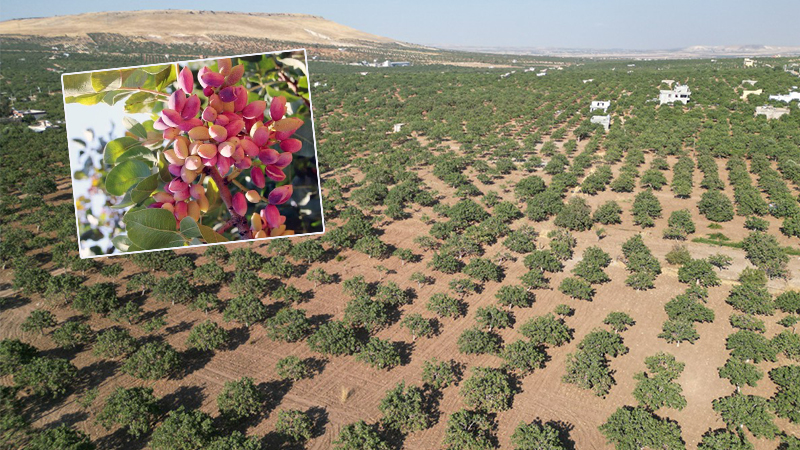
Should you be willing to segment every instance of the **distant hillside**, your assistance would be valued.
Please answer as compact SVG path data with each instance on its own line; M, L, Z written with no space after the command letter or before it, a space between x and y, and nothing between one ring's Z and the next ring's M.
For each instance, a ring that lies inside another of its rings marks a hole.
M618 58L622 59L635 58L670 59L684 59L726 57L759 57L790 56L800 55L800 46L789 46L741 45L719 46L692 46L683 48L642 50L622 49L561 48L543 47L493 47L487 46L483 47L469 46L443 45L438 47L459 51L468 51L498 54L535 55L559 57L592 58Z
M309 57L320 61L333 61L350 64L382 62L386 60L411 62L415 64L446 64L477 67L512 67L515 60L526 67L535 64L552 66L552 61L480 53L454 52L403 42L364 32L312 15L278 13L274 14L179 10L151 10L145 11L88 13L75 15L10 20L0 22L0 44L4 51L21 51L40 50L73 53L99 53L130 57L132 62L146 64L221 55L247 54L303 47L307 49Z
M76 15L11 20L0 22L0 35L13 36L35 36L89 40L93 33L109 33L127 36L134 36L162 44L191 44L205 41L213 42L214 36L221 35L320 45L365 46L395 44L392 39L367 33L315 16L300 14L275 14L177 10L151 10L145 11L88 13Z

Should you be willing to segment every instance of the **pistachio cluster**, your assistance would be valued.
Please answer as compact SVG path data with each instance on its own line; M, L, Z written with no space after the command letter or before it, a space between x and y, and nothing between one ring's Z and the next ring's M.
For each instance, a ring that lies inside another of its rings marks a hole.
M249 202L257 205L249 221L254 238L289 234L284 224L286 218L280 214L277 206L288 201L292 194L292 184L286 184L264 193L267 178L279 183L285 179L284 168L292 163L292 154L302 149L302 141L291 137L303 123L301 119L284 117L286 113L286 97L274 97L269 104L263 100L249 101L249 93L242 80L244 65L232 66L230 59L219 59L216 72L205 65L197 74L206 105L194 91L194 76L187 66L179 72L175 92L171 94L154 125L172 145L164 154L172 180L159 192L154 195L155 202L149 207L171 210L178 221L188 216L199 222L202 213L208 212L209 204L203 182L206 175L227 189L229 182L241 187L235 178L249 169L250 182L258 189L236 192L222 198L234 218L246 216Z

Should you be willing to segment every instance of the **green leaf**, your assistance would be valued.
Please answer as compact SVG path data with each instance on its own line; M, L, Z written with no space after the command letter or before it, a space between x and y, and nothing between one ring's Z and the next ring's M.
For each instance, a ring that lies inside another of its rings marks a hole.
M274 57L263 57L258 63L260 74L264 74L277 68L276 62Z
M130 194L131 200L136 203L140 203L149 198L153 191L157 188L159 183L158 178L158 174L152 174L138 183L131 191Z
M204 225L197 225L200 231L204 240L209 244L225 242L229 241L224 237L209 227Z
M92 88L91 77L91 73L79 73L77 74L65 74L62 79L62 85L65 98L67 98L67 103L71 103L69 100L70 97L75 97L90 94L94 94L95 92Z
M128 160L116 165L108 174L105 181L106 190L109 194L119 196L124 195L126 191L143 179L151 175L150 167L144 162L137 160Z
M122 78L120 70L110 70L108 71L91 72L91 84L95 92L98 92L116 89L122 86Z
M296 69L304 73L305 73L305 64L301 61L297 59L293 58L283 58L281 61L282 64Z
M192 238L198 238L202 237L200 230L197 223L192 217L187 216L181 220L180 225L180 231L185 237Z
M111 209L117 210L124 209L131 206L136 204L131 198L131 193L127 191L121 201L117 204L111 206Z
M97 104L101 102L106 94L101 92L101 93L86 94L64 98L66 103L76 103L85 105L89 106Z
M139 123L130 117L126 115L123 119L123 124L125 128L133 134L142 139L147 139L147 132L144 126Z
M111 91L107 92L104 92L105 95L103 97L102 102L108 104L106 105L112 106L114 103L114 99L117 94L117 91Z
M126 136L111 141L106 144L103 154L103 159L106 165L114 165L118 157L127 151L135 147L140 145L139 140Z
M127 77L122 85L123 87L132 88L141 88L147 81L150 75L145 71L141 69L136 69Z
M112 243L116 248L122 252L139 251L143 249L133 244L127 236L123 234L122 235L118 235L112 238Z
M267 93L271 99L278 96L283 96L287 98L287 102L292 102L300 99L301 98L287 91L283 91L275 88L271 86L266 86Z
M156 208L150 208L133 211L129 211L123 218L128 232L128 238L133 244L145 250L175 247L184 245L186 241L176 230L176 225L175 216L170 211Z
M147 66L139 68L141 70L149 74L154 75L164 71L172 68L175 64L169 64L165 65L161 65Z
M214 181L214 180L209 177L207 177L208 183L206 187L206 197L209 202L209 210L214 207L214 205L218 202L220 198L219 191L218 187Z
M307 76L303 76L298 79L298 87L301 88L308 89L308 78Z
M135 160L148 161L152 163L156 163L156 156L153 151L142 146L138 146L130 149L121 155L120 154L114 163L118 164L128 160Z
M151 93L147 92L136 92L126 99L125 110L128 113L139 113L145 111L149 105L157 101L157 97Z
M145 89L155 90L160 92L168 85L174 82L177 78L177 72L171 69L172 70L166 70L159 72L148 78L147 82L141 87Z

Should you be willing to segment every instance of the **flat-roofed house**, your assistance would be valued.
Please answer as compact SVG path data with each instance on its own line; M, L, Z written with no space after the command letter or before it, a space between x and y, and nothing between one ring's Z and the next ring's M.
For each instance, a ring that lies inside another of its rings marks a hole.
M690 99L691 92L688 85L676 85L673 89L669 90L660 90L659 99L660 104L671 104L677 101L687 104Z
M763 89L760 89L756 90L744 90L742 95L741 98L743 100L747 100L748 95L761 95L763 91Z
M611 102L609 101L592 101L590 105L590 112L593 112L599 110L603 110L603 112L606 112Z
M780 118L782 116L790 113L790 109L787 107L782 108L769 105L765 105L757 107L754 116L758 116L761 115L765 116L768 120Z
M595 115L597 116L593 116L590 120L591 123L598 124L602 125L604 129L607 133L610 127L610 115Z
M796 100L800 101L800 92L793 91L788 94L770 95L768 99L773 100L781 101L786 103L790 103L791 101Z

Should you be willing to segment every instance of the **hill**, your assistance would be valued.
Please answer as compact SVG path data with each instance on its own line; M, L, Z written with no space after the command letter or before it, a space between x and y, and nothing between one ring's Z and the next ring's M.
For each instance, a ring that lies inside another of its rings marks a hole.
M22 19L0 22L0 35L42 36L49 37L69 37L87 40L95 33L112 33L127 36L135 36L163 44L190 44L205 40L213 41L213 35L223 35L327 45L351 45L364 46L394 43L392 39L367 33L330 21L318 16L298 14L239 13L227 12L176 10L146 10L123 12L103 12L41 18ZM153 23L159 23L157 29L163 31L154 31Z

